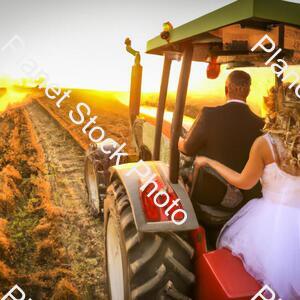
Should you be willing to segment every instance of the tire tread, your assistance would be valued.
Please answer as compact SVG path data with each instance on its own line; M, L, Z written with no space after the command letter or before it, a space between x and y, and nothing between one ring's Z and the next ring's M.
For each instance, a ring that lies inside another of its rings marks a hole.
M191 299L192 286L195 281L195 277L192 271L192 259L194 254L194 250L185 240L175 233L152 233L138 232L136 228L130 203L124 187L120 181L116 179L108 189L114 195L116 211L119 215L120 226L125 238L125 246L127 253L127 257L129 268L129 279L130 283L131 299L153 300L154 299L180 299L184 300Z

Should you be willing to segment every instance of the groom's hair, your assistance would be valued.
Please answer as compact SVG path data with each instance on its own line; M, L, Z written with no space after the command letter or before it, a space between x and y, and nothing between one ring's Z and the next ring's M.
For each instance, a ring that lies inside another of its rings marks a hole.
M226 82L226 93L228 93L229 98L234 99L239 99L246 100L250 92L251 80L251 78L249 74L243 71L239 70L235 70L228 75Z

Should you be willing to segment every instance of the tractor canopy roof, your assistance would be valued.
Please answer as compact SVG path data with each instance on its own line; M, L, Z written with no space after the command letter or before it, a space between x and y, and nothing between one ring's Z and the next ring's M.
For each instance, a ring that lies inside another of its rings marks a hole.
M207 62L209 56L217 56L219 63L232 63L237 62L246 64L249 63L249 55L254 54L249 50L267 33L274 41L279 49L281 44L288 55L289 64L299 64L300 60L300 5L292 2L279 0L238 0L228 5L180 26L174 29L170 26L168 31L148 41L146 53L162 55L169 52L173 53L181 54L187 44L194 43L194 55L193 60ZM254 55L252 61L254 65L259 66L266 56L262 55Z

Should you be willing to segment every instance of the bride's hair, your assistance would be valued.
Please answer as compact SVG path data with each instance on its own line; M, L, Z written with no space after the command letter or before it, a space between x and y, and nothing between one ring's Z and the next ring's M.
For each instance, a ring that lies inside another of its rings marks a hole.
M270 133L274 138L278 145L278 163L281 168L290 173L299 173L300 167L300 100L296 95L295 90L292 83L284 83L281 88L273 87L268 91L268 96L264 97L264 104L267 111L266 124L264 128L264 132ZM284 147L284 151L280 149Z

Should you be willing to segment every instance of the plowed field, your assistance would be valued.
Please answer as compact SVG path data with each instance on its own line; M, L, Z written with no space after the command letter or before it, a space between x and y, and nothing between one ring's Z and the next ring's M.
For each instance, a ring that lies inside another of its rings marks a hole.
M19 284L32 299L106 299L104 287L103 228L101 223L90 216L87 204L86 193L83 175L84 159L84 151L65 129L50 116L48 112L34 101L25 106L8 110L0 116L0 290L3 294L15 284Z

